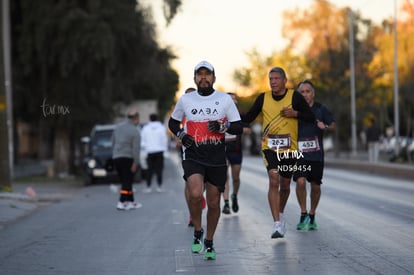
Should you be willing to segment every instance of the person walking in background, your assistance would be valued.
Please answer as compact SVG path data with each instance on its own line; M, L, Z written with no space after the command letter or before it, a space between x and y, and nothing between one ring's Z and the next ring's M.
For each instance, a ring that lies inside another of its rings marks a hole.
M224 135L226 131L232 134L242 134L242 126L239 113L236 106L228 94L215 90L213 86L216 79L213 65L203 60L194 67L194 81L197 86L197 92L185 94L178 100L169 120L169 128L181 141L184 147L182 164L184 172L184 176L190 195L189 207L194 226L194 233L191 248L192 253L200 253L203 249L202 208L201 202L204 189L206 190L207 204L207 230L204 242L205 251L204 259L216 260L216 254L213 244L213 240L220 215L220 198L225 186L227 170ZM186 117L185 128L180 128L181 120Z
M286 232L285 218L283 214L290 192L290 183L293 171L291 170L296 162L298 150L297 144L298 132L298 120L314 122L314 115L302 95L298 92L286 88L287 79L285 71L279 67L273 67L269 73L269 83L272 91L262 93L257 97L254 103L248 112L242 115L242 122L252 123L261 112L263 114L262 139L261 149L265 165L267 169L269 180L268 200L274 223L271 238L283 238Z
M168 137L166 128L158 119L158 114L150 114L150 121L142 128L141 135L141 144L146 153L147 157L147 165L148 167L146 175L146 180L147 186L142 192L148 193L152 191L151 186L152 178L155 173L158 185L156 191L159 192L163 192L162 186L164 163L164 154L168 149Z
M316 211L321 195L321 188L324 165L324 159L323 136L326 131L330 131L335 129L335 120L330 110L323 104L314 101L315 95L315 90L311 80L305 80L298 85L298 91L302 94L315 116L316 121L312 122L299 121L299 130L298 147L303 156L297 162L293 178L296 183L296 195L301 211L300 219L297 225L297 230L317 230L318 228L315 218ZM307 194L306 185L307 180L311 183L310 200L310 210L308 214L306 203Z
M225 135L226 152L226 156L229 168L231 175L233 189L232 187L231 203L232 212L237 213L239 209L238 201L238 197L237 197L240 186L240 175L242 163L243 156L242 139L242 135L234 135L227 133ZM229 181L230 177L228 173L224 193L223 191L224 206L222 212L225 214L230 214L230 205L229 200L230 186ZM237 97L235 93L228 93L232 98L233 102L237 105L238 104ZM243 127L243 134L250 134L250 129L247 124L246 127Z
M112 155L113 161L121 182L120 197L116 207L119 210L123 210L136 209L142 207L141 203L134 201L134 195L132 186L133 184L134 176L139 167L140 153L140 132L137 126L139 123L139 113L135 110L130 110L127 115L127 121L118 124L114 130L112 137L113 152Z
M371 118L369 127L366 130L366 135L368 146L368 150L369 162L378 162L379 156L379 144L381 132L377 125L376 126L376 122L374 118Z

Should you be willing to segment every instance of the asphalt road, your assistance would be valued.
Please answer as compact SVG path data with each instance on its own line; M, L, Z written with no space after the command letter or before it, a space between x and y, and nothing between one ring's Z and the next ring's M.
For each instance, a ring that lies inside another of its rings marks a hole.
M414 185L412 181L365 174L333 168L326 168L321 200L317 214L319 231L295 231L300 212L296 200L293 182L290 198L286 209L288 230L284 239L271 239L272 220L267 200L267 179L261 158L245 156L241 177L242 185L239 196L240 210L238 214L222 215L215 235L216 261L205 261L201 255L190 254L189 249L193 229L187 226L188 213L184 199L181 172L177 157L173 154L167 159L164 186L167 192L143 194L143 184L136 184L136 198L144 205L139 209L125 212L114 209L118 196L105 184L85 187L64 192L68 195L55 202L39 207L30 214L0 229L0 274L174 274L178 273L195 274L414 274L414 238L412 232L414 224ZM205 221L206 210L202 215Z

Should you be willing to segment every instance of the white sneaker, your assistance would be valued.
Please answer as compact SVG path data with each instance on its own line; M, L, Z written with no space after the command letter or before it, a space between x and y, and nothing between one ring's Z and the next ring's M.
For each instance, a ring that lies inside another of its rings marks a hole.
M279 218L281 222L285 222L286 218L285 219L285 214L280 212L279 214Z
M282 221L281 223L280 232L282 235L284 237L286 233L286 221Z
M131 209L137 209L142 207L142 204L138 202L128 202L128 208Z
M128 202L120 202L120 200L117 204L116 208L118 209L116 210L129 210L129 206Z
M165 192L165 190L160 187L158 187L157 186L156 191L160 193Z
M274 225L272 233L271 238L282 238L284 237L284 233L282 232L284 232L282 228L282 222L278 221L277 221L273 223L275 224Z
M286 217L284 213L280 213L279 215L280 215L281 228L281 232L279 233L282 233L283 237L286 233Z
M147 187L148 188L145 188L141 191L144 193L151 193L152 191L152 189Z

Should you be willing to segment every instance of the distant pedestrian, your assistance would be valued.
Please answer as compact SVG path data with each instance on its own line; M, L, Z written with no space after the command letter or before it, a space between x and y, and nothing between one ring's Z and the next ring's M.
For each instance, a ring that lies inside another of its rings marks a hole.
M120 179L121 183L120 197L116 208L119 210L126 210L140 208L142 205L138 202L134 202L133 184L134 176L139 167L140 153L140 134L138 126L139 122L139 113L135 110L130 110L127 115L127 121L118 124L114 130L112 138L113 150L112 157L114 161L114 164Z
M150 121L142 128L141 135L141 144L146 153L147 157L147 163L146 182L147 186L142 192L148 193L152 191L151 186L152 178L155 173L158 185L156 191L159 192L163 192L162 186L163 182L164 154L168 149L168 137L166 128L158 119L158 114L150 114Z
M317 230L318 228L315 218L316 211L321 195L321 188L324 166L324 155L323 138L324 132L335 130L335 120L330 110L323 104L314 101L315 95L315 90L311 80L305 80L298 85L298 91L302 94L315 116L315 121L311 122L299 121L299 131L298 146L303 156L297 162L295 171L292 179L296 182L296 192L297 198L301 211L299 222L297 225L297 230ZM306 181L308 181L311 183L310 200L310 209L308 214L306 203L307 199Z
M376 122L374 118L371 118L369 127L366 130L366 137L368 145L368 149L369 161L372 162L378 162L379 156L379 144L381 132L377 125L376 126Z

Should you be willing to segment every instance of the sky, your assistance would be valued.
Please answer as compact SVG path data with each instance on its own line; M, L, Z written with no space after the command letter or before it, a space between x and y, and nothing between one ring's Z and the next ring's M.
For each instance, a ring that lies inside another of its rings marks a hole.
M158 40L162 46L170 46L178 57L172 64L179 74L180 78L180 90L177 94L182 94L187 87L195 86L193 79L193 70L198 61L207 60L215 67L216 77L215 88L220 87L227 92L235 92L236 85L232 80L232 72L238 68L248 66L246 53L256 48L262 56L268 56L273 52L281 49L287 44L281 35L282 19L283 10L293 10L296 6L305 8L311 4L314 0L291 0L287 1L271 0L246 1L234 0L183 0L183 7L167 28L161 12L161 0L151 1L157 28ZM371 19L378 24L385 18L392 18L394 14L394 2L399 3L403 0L331 0L330 2L338 7L350 6L353 10L360 11L363 16Z

